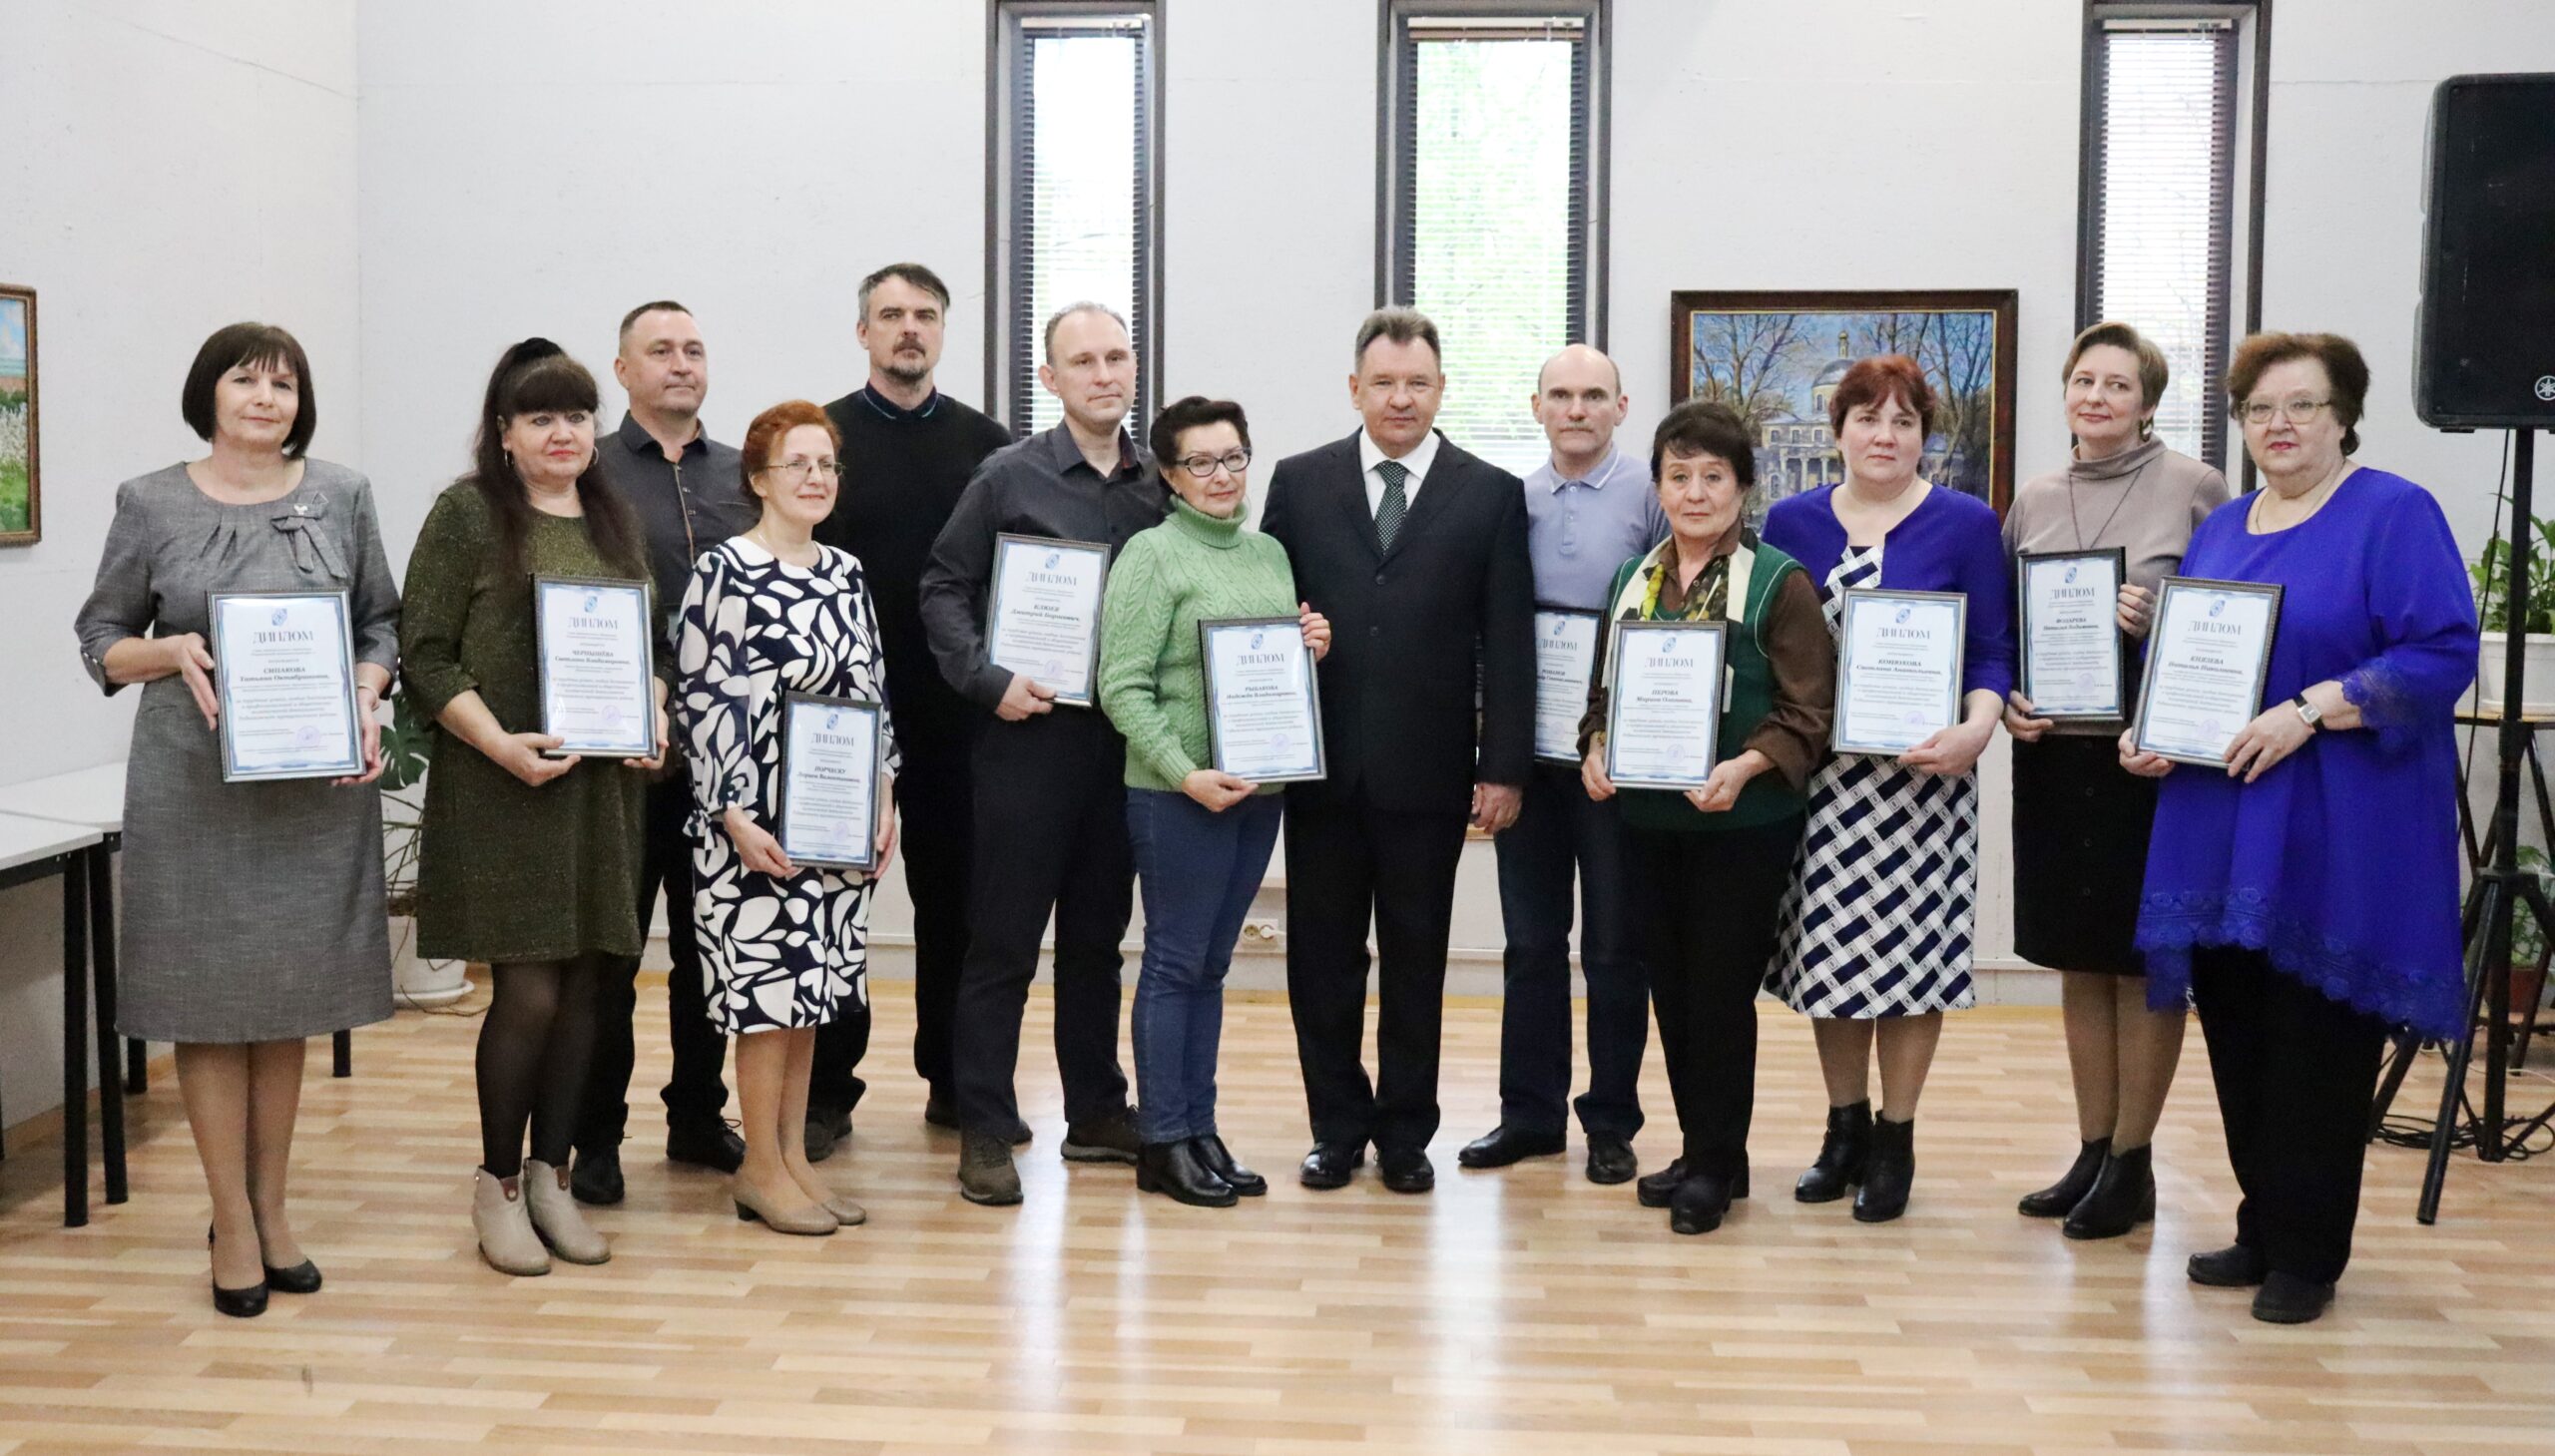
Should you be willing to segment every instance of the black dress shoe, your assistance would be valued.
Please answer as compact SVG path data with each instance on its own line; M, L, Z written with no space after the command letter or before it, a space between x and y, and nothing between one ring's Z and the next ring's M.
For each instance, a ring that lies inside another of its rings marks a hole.
M1434 1186L1433 1167L1424 1151L1419 1149L1392 1149L1379 1147L1377 1159L1381 1183L1389 1191L1400 1194L1417 1194L1429 1192Z
M1268 1183L1264 1177L1238 1163L1218 1135L1208 1134L1191 1140L1193 1149L1204 1166L1217 1175L1241 1197L1258 1197L1267 1195Z
M1894 1220L1904 1213L1913 1183L1912 1122L1893 1122L1885 1118L1874 1120L1862 1183L1851 1210L1856 1221L1877 1222Z
M212 1286L213 1303L218 1312L233 1317L255 1317L266 1312L269 1300L268 1284L260 1282L244 1288L228 1289L216 1284Z
M2229 1247L2192 1254L2187 1263L2187 1276L2192 1282L2213 1287L2251 1287L2265 1283L2269 1272L2263 1253L2240 1242Z
M1697 1174L1686 1179L1677 1188L1672 1199L1670 1226L1675 1233L1690 1235L1708 1232L1720 1226L1737 1193L1737 1180L1713 1174Z
M1639 1161L1628 1139L1616 1135L1591 1133L1587 1136L1586 1176L1591 1183L1610 1186L1632 1181L1638 1173Z
M2252 1303L2252 1314L2257 1320L2280 1324L2303 1324L2319 1318L2329 1306L2335 1291L2334 1283L2313 1281L2283 1271L2274 1270L2267 1274Z
M2061 1232L2069 1239L2084 1240L2118 1237L2130 1233L2138 1224L2154 1219L2156 1196L2152 1167L2152 1148L2145 1147L2111 1154L2105 1160L2095 1184L2066 1218Z
M1811 1166L1796 1180L1794 1199L1802 1203L1825 1203L1840 1200L1849 1189L1863 1181L1873 1126L1869 1102L1865 1100L1847 1107L1830 1107L1821 1148Z
M850 1113L812 1107L808 1112L803 1124L803 1145L806 1158L811 1163L822 1162L848 1144L852 1135Z
M265 1285L272 1291L305 1296L316 1292L322 1287L322 1274L314 1262L306 1258L288 1269L267 1265L263 1269Z
M1668 1167L1653 1174L1642 1176L1636 1184L1637 1200L1641 1207L1652 1209L1670 1208L1677 1188L1687 1177L1687 1162L1681 1157L1672 1161Z
M1363 1146L1340 1143L1323 1143L1315 1146L1304 1158L1299 1169L1299 1181L1305 1188L1326 1191L1345 1187L1350 1181L1353 1171L1364 1164Z
M735 1174L744 1162L745 1144L740 1134L723 1122L704 1125L688 1125L670 1128L666 1148L668 1161L705 1168L726 1174Z
M1104 1117L1068 1125L1059 1153L1064 1160L1082 1163L1135 1164L1139 1162L1142 1145L1132 1109L1122 1109Z
M1202 1162L1192 1141L1141 1144L1137 1165L1137 1186L1140 1192L1164 1194L1179 1203L1195 1207L1228 1208L1239 1202L1236 1191Z
M1563 1132L1536 1133L1504 1124L1465 1146L1458 1153L1458 1166L1474 1169L1506 1167L1526 1158L1559 1155L1565 1151L1566 1141Z
M2083 1142L2073 1166L2055 1184L2024 1197L2017 1203L2018 1212L2024 1215L2038 1217L2064 1217L2092 1190L2110 1148L2110 1138Z
M575 1157L570 1176L570 1191L575 1202L595 1206L611 1206L620 1204L626 1196L625 1183L616 1148L593 1152L580 1152Z

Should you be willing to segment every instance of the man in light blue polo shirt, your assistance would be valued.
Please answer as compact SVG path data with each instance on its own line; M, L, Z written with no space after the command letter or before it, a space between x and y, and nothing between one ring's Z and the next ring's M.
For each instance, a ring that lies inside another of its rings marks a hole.
M1615 803L1589 800L1574 761L1535 762L1518 819L1495 840L1505 933L1500 1125L1458 1154L1464 1168L1492 1168L1565 1152L1572 1069L1570 943L1574 869L1580 886L1590 1088L1574 1105L1587 1140L1587 1177L1600 1184L1626 1183L1639 1171L1630 1142L1642 1125L1637 1086L1648 1033L1647 981L1625 892L1627 844ZM1543 365L1531 409L1551 442L1551 457L1524 480L1533 576L1538 606L1602 613L1615 570L1665 539L1669 527L1643 462L1625 455L1613 442L1628 403L1615 363L1595 348L1573 343Z

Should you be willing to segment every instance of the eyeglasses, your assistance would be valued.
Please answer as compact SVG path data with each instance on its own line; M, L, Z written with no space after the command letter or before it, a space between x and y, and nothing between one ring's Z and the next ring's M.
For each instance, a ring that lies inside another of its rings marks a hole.
M1248 466L1253 456L1248 449L1236 449L1220 456L1200 454L1180 458L1176 463L1181 470L1193 478L1203 481L1212 477L1220 465L1230 474L1239 476Z
M812 476L819 475L838 480L841 472L839 462L828 460L789 462L766 467L765 473L776 474L792 486L803 484Z
M2274 404L2266 401L2249 401L2240 406L2236 412L2246 423L2257 426L2269 424L2276 414L2293 425L2303 425L2313 420L2319 412L2330 406L2331 400L2298 396Z

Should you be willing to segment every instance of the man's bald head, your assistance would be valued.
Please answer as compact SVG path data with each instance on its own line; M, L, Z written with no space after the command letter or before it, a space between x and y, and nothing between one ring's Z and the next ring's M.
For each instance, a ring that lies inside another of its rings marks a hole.
M1582 477L1606 458L1629 401L1621 387L1620 370L1608 355L1585 344L1574 342L1547 360L1540 370L1531 409L1550 440L1554 467L1567 479Z
M1546 361L1539 370L1537 385L1539 393L1548 385L1550 375L1557 366L1578 369L1592 366L1604 370L1612 392L1619 395L1623 393L1619 366L1607 354L1585 343L1570 343Z

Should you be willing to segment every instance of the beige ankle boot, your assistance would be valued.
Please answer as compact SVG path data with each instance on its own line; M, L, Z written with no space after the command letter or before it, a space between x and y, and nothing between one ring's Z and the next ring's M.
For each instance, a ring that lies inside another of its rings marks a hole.
M567 1171L536 1160L527 1160L521 1180L535 1232L559 1258L578 1264L602 1264L610 1258L609 1242L587 1220L570 1193Z
M527 1206L520 1190L523 1179L513 1180L514 1188L482 1169L476 1172L472 1217L483 1259L500 1272L523 1276L542 1275L550 1272L551 1259L530 1222Z

